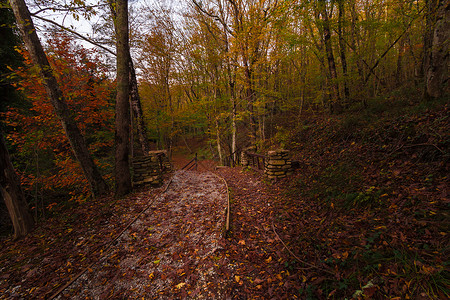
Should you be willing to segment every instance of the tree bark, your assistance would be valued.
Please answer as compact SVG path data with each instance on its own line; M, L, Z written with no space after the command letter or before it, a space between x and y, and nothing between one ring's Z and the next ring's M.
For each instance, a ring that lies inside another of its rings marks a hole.
M136 75L133 63L131 56L129 58L130 71L129 75L130 85L130 97L132 112L136 121L135 123L142 152L144 153L144 155L150 151L150 145L147 137L147 133L140 99L137 82Z
M129 142L130 136L130 121L129 98L130 85L129 84L129 59L130 55L129 48L128 17L128 0L116 0L116 16L115 21L117 57L116 55L117 73L117 90L115 114L115 182L115 191L116 197L121 197L131 192L132 188L129 161L130 146Z
M28 210L28 207L21 187L19 179L13 168L2 134L0 132L0 190L8 210L14 229L14 237L18 238L27 234L33 228L33 219Z
M327 55L329 73L330 73L332 97L332 111L335 107L334 106L338 105L340 101L339 90L339 86L337 80L337 74L335 61L332 47L331 38L330 22L327 7L325 0L320 0L320 12L322 16L323 24L322 23L323 29L323 39L325 47L326 57Z
M425 76L429 67L431 56L431 51L433 36L434 28L436 20L436 16L437 8L440 0L425 0L425 28L423 40L424 40L424 50L422 66L422 75Z
M450 3L439 2L436 6L434 25L431 26L432 35L431 44L425 66L426 85L425 96L426 99L442 97L449 92L449 76L448 72L449 68L449 53L450 47L448 42L450 39Z
M344 0L340 0L338 3L339 16L338 25L339 45L341 62L342 64L343 79L344 87L344 97L345 105L346 105L350 104L347 102L350 96L350 94L348 86L348 74L347 67L346 48L344 39L343 34L343 26L345 14L345 4Z
M219 124L218 118L217 117L215 121L216 129L216 133L217 145L217 149L219 157L220 164L223 165L224 165L224 160L222 152L221 141L220 135Z
M91 191L94 197L100 196L108 193L109 189L106 183L103 179L92 158L89 153L86 143L65 101L64 97L51 68L38 37L28 9L24 0L9 0L26 46L34 63L38 68L46 90L56 114L60 120L68 138L75 155L81 166L84 174L90 186Z
M232 111L232 142L231 149L233 161L233 166L237 165L237 152L236 154L237 148L236 140L237 128L236 120L237 118L237 112L236 101L234 93L234 85L230 85L231 91Z

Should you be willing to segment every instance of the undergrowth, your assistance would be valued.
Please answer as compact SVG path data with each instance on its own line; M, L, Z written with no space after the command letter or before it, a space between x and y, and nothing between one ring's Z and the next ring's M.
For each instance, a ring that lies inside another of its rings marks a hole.
M430 102L413 103L405 100L389 107L388 102L395 100L391 97L370 101L368 109L358 110L335 116L310 116L295 126L296 130L282 131L275 138L280 140L300 163L300 168L293 177L285 181L285 199L276 207L280 211L298 210L295 217L286 213L279 221L293 224L289 235L299 237L291 240L291 244L298 254L311 261L309 250L321 259L316 264L325 264L339 275L334 278L326 277L319 284L312 282L299 292L302 298L356 298L441 299L450 297L450 282L448 250L449 214L450 203L448 189L450 134L450 110L447 99Z

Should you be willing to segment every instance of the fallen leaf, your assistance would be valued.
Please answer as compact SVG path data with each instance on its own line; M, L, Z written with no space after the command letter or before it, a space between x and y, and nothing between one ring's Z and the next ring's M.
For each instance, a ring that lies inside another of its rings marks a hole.
M257 277L254 281L255 284L259 284L263 282L265 280L262 280L258 278Z
M186 283L180 283L175 286L177 289L181 289L185 284L186 286Z

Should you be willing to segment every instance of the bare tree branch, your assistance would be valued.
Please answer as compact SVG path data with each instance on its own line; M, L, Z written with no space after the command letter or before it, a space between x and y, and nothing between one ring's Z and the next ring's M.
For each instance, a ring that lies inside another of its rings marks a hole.
M75 35L83 40L92 44L102 49L115 56L117 54L111 50L104 46L99 43L96 42L89 38L84 36L79 33L56 22L40 16L34 15L34 17L43 21L54 25L62 29Z
M61 8L49 7L43 8L35 12L31 13L30 14L35 17L38 14L49 10L53 11L66 12L74 11L82 9L90 9L102 7L108 5L106 4L98 4L100 5L84 6L75 7L67 8Z

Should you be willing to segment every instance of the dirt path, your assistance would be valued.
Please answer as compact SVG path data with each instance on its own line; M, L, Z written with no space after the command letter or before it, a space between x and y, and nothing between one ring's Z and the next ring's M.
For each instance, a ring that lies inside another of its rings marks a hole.
M176 171L169 189L154 201L150 207L119 239L109 252L104 255L102 259L64 292L62 296L77 299L102 298L171 298L190 297L203 298L220 297L219 292L220 288L217 284L209 285L217 275L219 265L224 265L225 257L217 253L220 248L219 242L222 238L227 197L224 183L210 173Z

